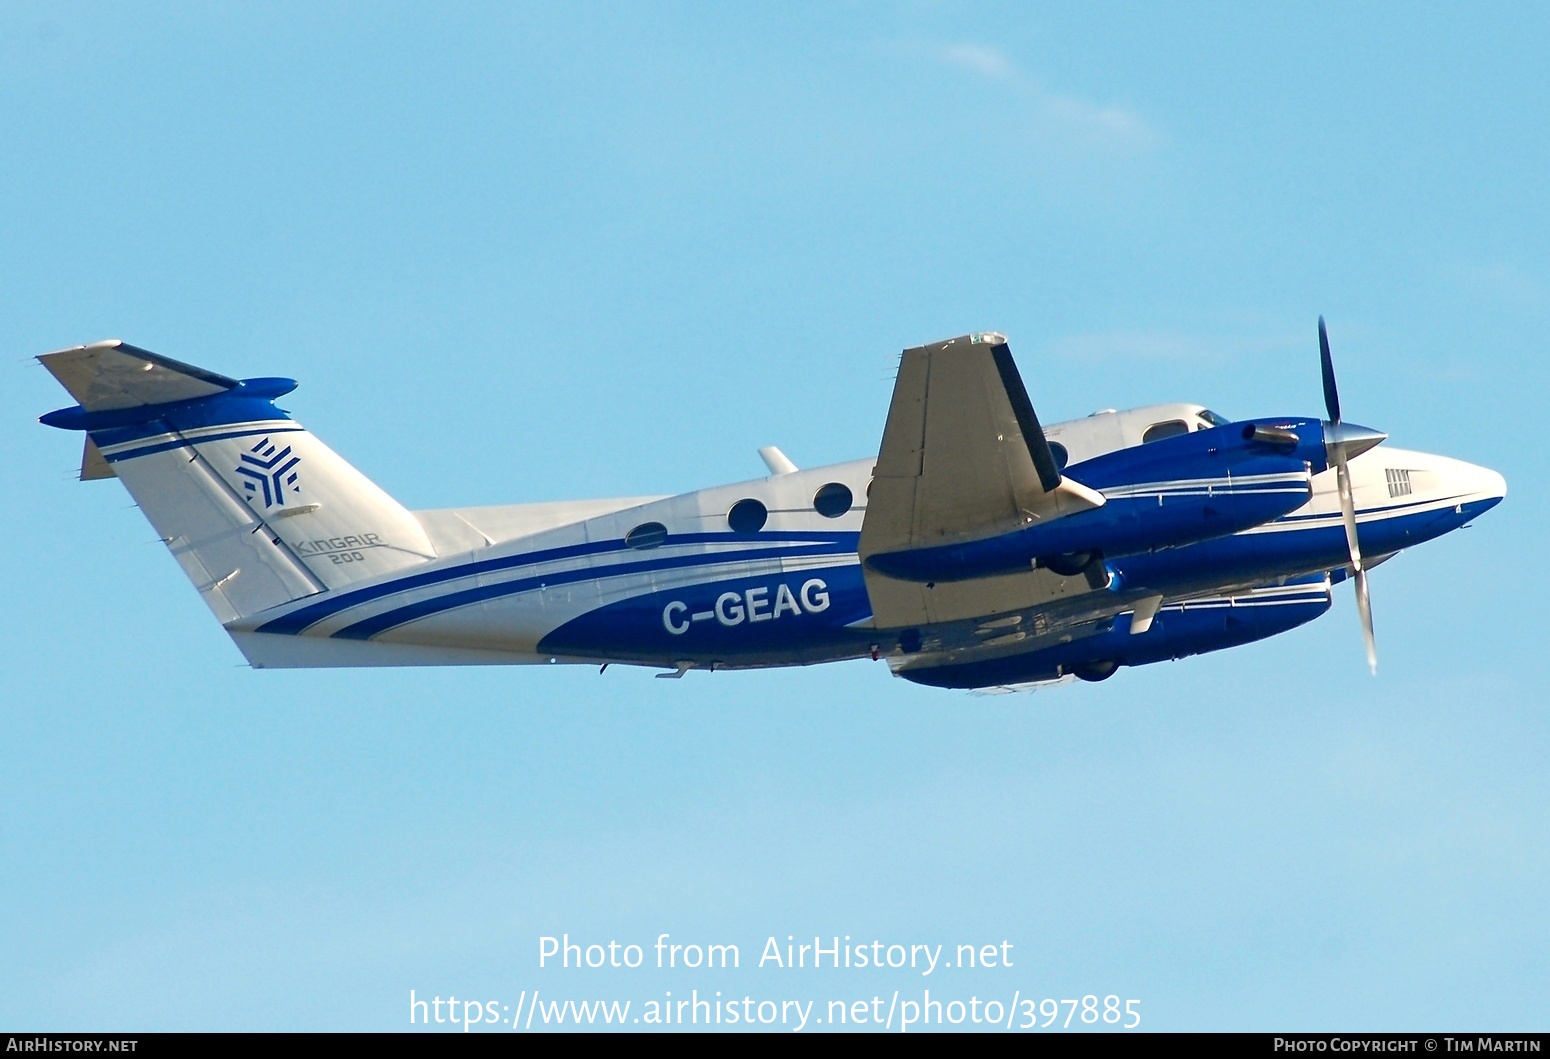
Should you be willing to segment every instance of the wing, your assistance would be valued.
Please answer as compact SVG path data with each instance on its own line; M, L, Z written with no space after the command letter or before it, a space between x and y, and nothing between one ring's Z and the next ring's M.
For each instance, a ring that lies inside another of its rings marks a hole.
M1044 569L935 586L886 577L866 563L871 556L984 539L1103 505L1103 496L1061 475L1003 335L990 333L965 336L904 351L880 448L859 545L876 625L888 627L957 620L1023 609L1043 601L1092 591L1084 578L1062 578Z

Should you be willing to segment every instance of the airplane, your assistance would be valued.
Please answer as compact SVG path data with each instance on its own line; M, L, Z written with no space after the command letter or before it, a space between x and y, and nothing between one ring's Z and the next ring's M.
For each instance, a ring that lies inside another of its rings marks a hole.
M1326 416L1231 420L1195 403L1156 404L1042 427L1004 335L977 332L903 351L877 456L801 471L775 446L759 450L769 475L683 494L413 511L396 501L274 404L298 385L286 378L234 379L111 339L38 357L78 404L42 415L42 424L86 433L80 479L119 478L252 668L582 663L657 667L659 676L881 658L895 675L929 687L999 691L1105 679L1119 670L1255 642L1305 624L1331 608L1333 585L1352 580L1370 668L1377 669L1367 572L1401 550L1461 527L1505 498L1502 475L1455 459L1382 445L1388 435L1343 420L1323 317L1318 335Z

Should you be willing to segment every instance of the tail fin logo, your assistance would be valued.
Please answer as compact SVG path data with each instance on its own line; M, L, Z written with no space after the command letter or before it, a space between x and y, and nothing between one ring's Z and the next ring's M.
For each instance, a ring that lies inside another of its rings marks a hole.
M301 458L293 456L290 445L278 450L266 435L249 452L241 454L241 462L234 470L245 478L244 487L249 494L262 496L265 509L284 504L287 486L293 491L299 491L297 466Z

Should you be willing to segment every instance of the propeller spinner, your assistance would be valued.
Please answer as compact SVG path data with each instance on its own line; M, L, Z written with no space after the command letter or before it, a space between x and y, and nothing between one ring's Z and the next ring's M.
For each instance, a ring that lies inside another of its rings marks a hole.
M1355 587L1358 611L1362 627L1369 666L1375 676L1377 667L1375 638L1366 570L1360 549L1349 465L1349 460L1382 442L1388 435L1368 428L1342 422L1338 392L1324 317L1320 316L1318 323L1323 389L1328 419L1324 424L1325 443L1330 462L1336 469L1338 492Z

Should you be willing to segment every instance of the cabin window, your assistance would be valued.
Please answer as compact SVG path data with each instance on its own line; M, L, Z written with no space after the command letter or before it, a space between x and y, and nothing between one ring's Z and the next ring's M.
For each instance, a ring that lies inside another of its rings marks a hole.
M746 498L733 505L727 516L728 525L735 533L747 535L757 533L766 524L768 512L766 506L756 499Z
M1057 471L1063 471L1068 463L1069 455L1067 448L1062 444L1058 442L1049 442L1048 445L1056 467Z
M853 494L848 487L840 483L828 483L818 490L813 499L813 507L821 515L827 518L839 518L851 509L853 502Z
M1180 435L1189 433L1189 426L1181 420L1172 420L1154 424L1145 431L1142 439L1143 443L1149 443Z
M640 550L650 549L658 547L664 543L668 534L667 528L663 524L656 522L649 522L637 526L627 533L623 539L628 548Z

